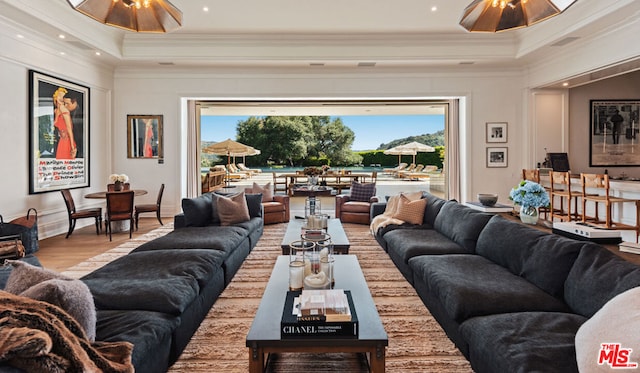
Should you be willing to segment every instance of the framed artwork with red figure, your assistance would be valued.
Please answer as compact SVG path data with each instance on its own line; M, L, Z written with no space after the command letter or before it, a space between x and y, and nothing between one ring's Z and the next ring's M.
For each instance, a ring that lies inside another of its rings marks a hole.
M127 115L128 135L128 158L152 158L163 159L163 141L162 137L163 127L163 115Z
M30 113L29 118L30 190L30 194L34 194L72 188L89 187L89 101L90 91L88 87L32 70L29 70L29 107Z

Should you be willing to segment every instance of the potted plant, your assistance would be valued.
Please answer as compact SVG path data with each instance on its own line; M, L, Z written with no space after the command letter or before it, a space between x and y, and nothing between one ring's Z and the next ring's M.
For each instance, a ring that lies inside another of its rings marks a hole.
M124 174L113 174L109 177L110 181L114 184L114 190L117 191L121 191L123 188L123 183L125 183L129 181L128 175Z
M544 187L534 181L524 180L511 190L509 197L514 203L520 206L520 218L523 223L536 225L538 218L538 208L548 206L550 202L548 194Z

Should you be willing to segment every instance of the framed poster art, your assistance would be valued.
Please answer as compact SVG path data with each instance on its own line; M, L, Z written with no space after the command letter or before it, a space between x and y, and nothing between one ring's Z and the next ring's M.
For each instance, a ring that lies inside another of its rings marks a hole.
M507 122L486 122L486 143L507 143Z
M589 164L592 167L640 166L639 122L640 99L632 100L590 100L590 126L589 147L590 151Z
M163 158L163 115L127 115L127 136L128 158Z
M89 171L90 159L89 138L89 111L90 89L85 86L35 71L29 70L29 116L30 194L34 194L72 188L89 187Z
M486 153L487 161L487 168L500 168L507 167L508 163L508 147L486 147L487 155Z

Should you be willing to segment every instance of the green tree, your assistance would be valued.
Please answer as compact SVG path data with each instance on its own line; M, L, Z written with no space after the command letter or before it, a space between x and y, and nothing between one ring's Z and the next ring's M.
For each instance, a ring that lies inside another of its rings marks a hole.
M337 165L346 165L356 163L362 158L350 150L355 138L353 131L344 125L341 119L332 120L329 116L268 116L264 117L251 117L244 121L239 122L237 128L237 140L261 150L261 155L251 157L250 164L266 164L270 162L277 164L304 165L321 162L326 163L323 159L327 159L329 163Z

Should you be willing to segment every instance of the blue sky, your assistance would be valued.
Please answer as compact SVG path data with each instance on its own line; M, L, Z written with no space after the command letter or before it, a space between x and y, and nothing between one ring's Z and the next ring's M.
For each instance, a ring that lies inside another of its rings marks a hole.
M376 116L339 116L345 125L353 130L355 134L355 139L352 150L376 150L381 143L387 143L393 140L410 136L432 133L444 129L444 115L380 115ZM228 138L236 139L236 127L238 122L246 120L249 116L201 116L201 139L205 141L222 141Z

